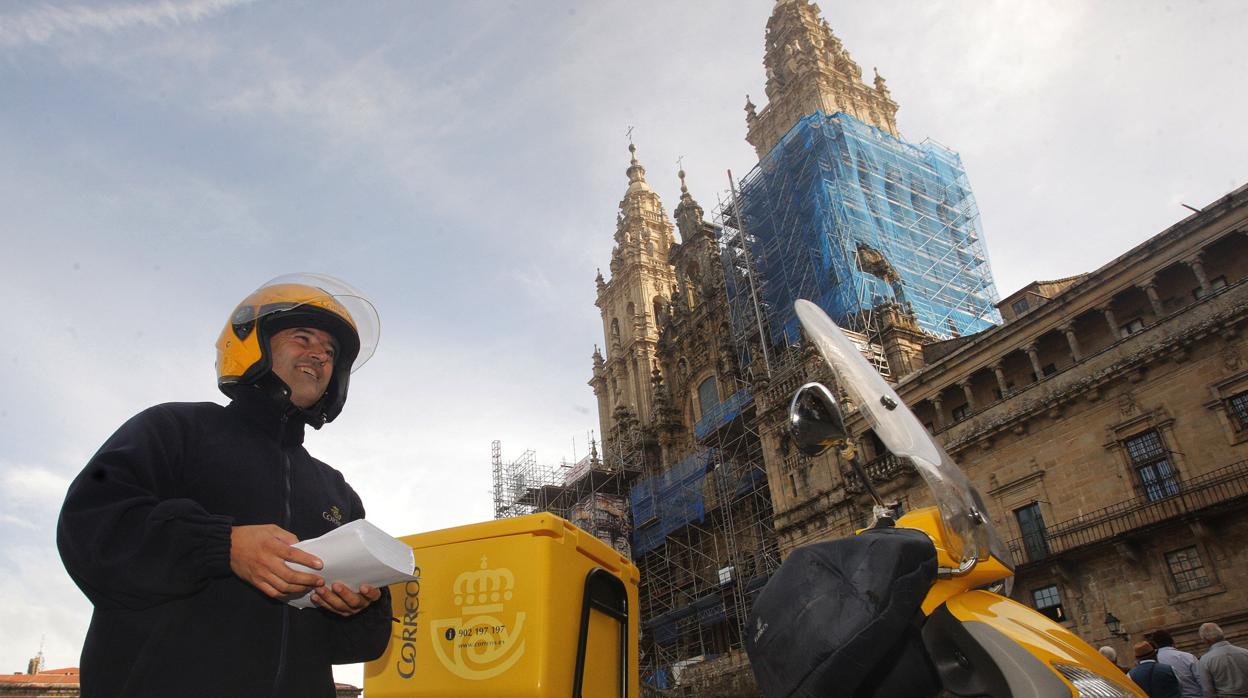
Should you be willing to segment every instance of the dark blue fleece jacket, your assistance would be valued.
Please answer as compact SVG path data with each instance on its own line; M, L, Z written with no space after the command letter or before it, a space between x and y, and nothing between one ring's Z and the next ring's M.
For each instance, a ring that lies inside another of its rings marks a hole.
M283 408L257 391L224 407L211 403L169 403L147 409L126 422L100 449L70 486L59 520L57 542L67 571L95 606L81 658L83 696L334 696L331 664L367 661L382 654L390 636L389 594L355 617L342 618L318 609L298 610L270 598L231 573L229 563L231 525L276 524L305 540L365 515L359 498L337 470L310 456L302 446L304 425L295 412Z

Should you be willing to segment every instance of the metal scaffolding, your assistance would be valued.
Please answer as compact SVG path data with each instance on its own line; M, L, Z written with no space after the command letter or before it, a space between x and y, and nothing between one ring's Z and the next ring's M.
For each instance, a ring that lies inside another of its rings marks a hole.
M701 318L717 317L728 323L739 370L717 371L717 378L736 382L720 386L717 404L700 403L697 423L682 422L678 410L656 407L654 423L642 425L627 407L616 407L601 460L595 450L583 461L557 469L538 466L531 451L507 465L494 442L495 510L498 518L546 510L570 519L630 555L640 569L641 665L643 687L647 693L727 696L752 694L744 645L746 619L756 597L780 562L770 487L806 487L800 454L779 455L769 478L764 459L759 403L772 413L810 374L812 353L804 351L792 301L806 297L826 309L883 375L890 375L874 315L885 306L913 316L923 330L940 337L979 331L998 321L996 294L980 234L977 210L957 154L933 143L910 145L841 113L828 116L818 112L800 121L741 182L718 208L715 221L724 292L696 311ZM657 405L668 399L657 367L653 383Z
M724 224L739 235L726 238L725 269L743 280L747 258L757 272L756 283L772 346L789 345L799 340L798 322L791 306L798 297L813 300L844 326L866 333L874 332L873 310L884 303L895 303L912 312L922 330L943 338L982 331L1001 320L994 304L998 300L980 230L978 210L958 154L933 142L909 144L840 112L829 116L817 111L799 122L740 183L739 213L727 209ZM734 328L759 323L741 300L753 295L749 286L729 286L734 302Z
M623 554L631 557L630 518L628 502L629 485L638 473L615 465L609 466L600 459L595 445L591 443L591 453L575 463L562 462L558 467L539 463L533 450L525 450L520 457L509 463L503 463L500 440L492 441L492 463L495 519L510 518L545 511L561 516L607 543Z
M722 681L744 666L745 621L754 600L780 561L772 523L772 506L750 391L744 385L725 402L727 410L711 411L699 421L694 446L678 463L658 475L636 482L631 496L634 519L634 557L641 571L642 641L642 678L645 685L658 691L687 686L698 695L730 695Z

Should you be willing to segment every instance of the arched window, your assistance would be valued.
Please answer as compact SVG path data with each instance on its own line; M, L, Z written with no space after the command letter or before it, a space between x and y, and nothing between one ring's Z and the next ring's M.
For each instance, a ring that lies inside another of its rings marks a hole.
M713 375L708 377L699 384L698 391L698 397L700 413L700 418L705 416L712 410L719 405L719 393L715 377Z

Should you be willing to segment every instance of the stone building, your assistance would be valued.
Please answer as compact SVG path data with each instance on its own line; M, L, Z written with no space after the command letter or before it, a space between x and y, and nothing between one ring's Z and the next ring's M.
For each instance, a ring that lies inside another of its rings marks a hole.
M1248 188L1243 186L1093 272L1052 282L1034 282L1001 301L1004 325L975 335L922 345L908 373L897 377L896 390L982 491L996 525L1007 535L1017 569L1014 598L1055 618L1092 644L1116 646L1120 654L1154 628L1169 628L1182 649L1203 651L1195 632L1201 621L1219 622L1234 642L1248 638L1248 591L1233 581L1248 573L1248 279ZM781 400L787 389L818 374L818 365L807 360L760 411L779 540L783 552L806 542L847 535L866 521L870 505L857 478L831 456L809 459L788 451ZM908 510L931 503L924 484L911 469L893 459L859 420L869 475L882 494Z
M1245 186L1096 270L1065 279L1033 282L996 303L991 319L968 332L919 319L914 298L901 291L888 246L857 245L856 264L880 290L842 322L863 330L852 337L983 492L992 517L1006 534L1017 569L1014 597L1059 620L1090 642L1126 650L1148 630L1167 626L1184 648L1195 650L1199 622L1218 621L1234 640L1248 635L1248 596L1232 581L1248 569L1248 348L1243 337L1248 311L1248 192ZM609 279L598 273L596 303L602 313L604 349L594 348L591 384L598 401L603 450L586 467L590 476L551 490L590 502L583 485L599 473L629 500L632 554L641 570L642 678L648 689L680 689L683 695L756 696L742 646L744 620L757 593L784 556L798 545L849 534L868 522L870 507L863 486L835 454L808 459L791 446L785 426L789 397L806 380L831 381L811 347L780 326L787 322L758 290L788 271L752 255L740 212L726 206L709 223L678 172L682 193L672 223L631 145L626 189L617 218ZM747 103L748 139L763 158L814 113L847 134L897 145L896 105L878 75L872 88L813 6L804 0L779 0L768 25L765 58L769 103L762 111ZM855 414L852 419L873 484L906 511L930 503L923 483L907 464L894 460ZM978 228L949 207L948 189L934 200L931 217L964 232L956 252L974 266ZM879 184L880 205L891 206L906 198L886 176Z
M717 227L703 220L704 211L684 186L685 172L679 172L682 195L675 211L677 242L663 206L647 182L632 145L629 182L620 207L609 281L598 275L598 306L602 312L607 355L595 349L591 384L598 399L604 455L592 468L603 471L600 482L618 482L611 473L628 474L633 556L641 571L642 680L655 689L695 685L701 695L749 695L754 690L742 650L742 626L749 600L779 563L760 445L749 403L750 390L738 365L729 320ZM560 491L578 490L589 478L583 476Z
M0 696L16 698L49 698L76 697L80 695L80 681L78 668L44 669L44 657L41 652L29 661L26 673L0 674Z
M892 99L884 79L876 70L872 87L862 82L862 71L819 13L818 6L803 0L781 0L776 5L766 26L764 63L766 74L765 90L769 102L760 113L747 95L747 141L754 147L759 158L763 159L800 119L818 111L825 114L844 113L899 138L895 115L899 107Z
M0 674L0 698L75 698L81 695L80 672L77 667L58 669L43 669L43 657L41 652L28 663L27 672L10 674ZM335 698L358 698L363 690L349 684L335 683ZM177 687L171 687L170 695L178 695Z

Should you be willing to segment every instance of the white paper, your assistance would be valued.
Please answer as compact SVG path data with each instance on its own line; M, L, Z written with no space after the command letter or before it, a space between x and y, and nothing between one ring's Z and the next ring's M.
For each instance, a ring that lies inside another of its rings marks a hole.
M293 546L317 556L324 564L320 571L292 562L285 563L293 569L318 575L329 585L339 581L356 592L362 583L376 588L381 588L395 583L416 580L412 574L415 568L413 550L406 544L392 537L365 520L359 519L343 525L317 538L298 542ZM286 600L289 604L298 608L314 608L310 592Z

